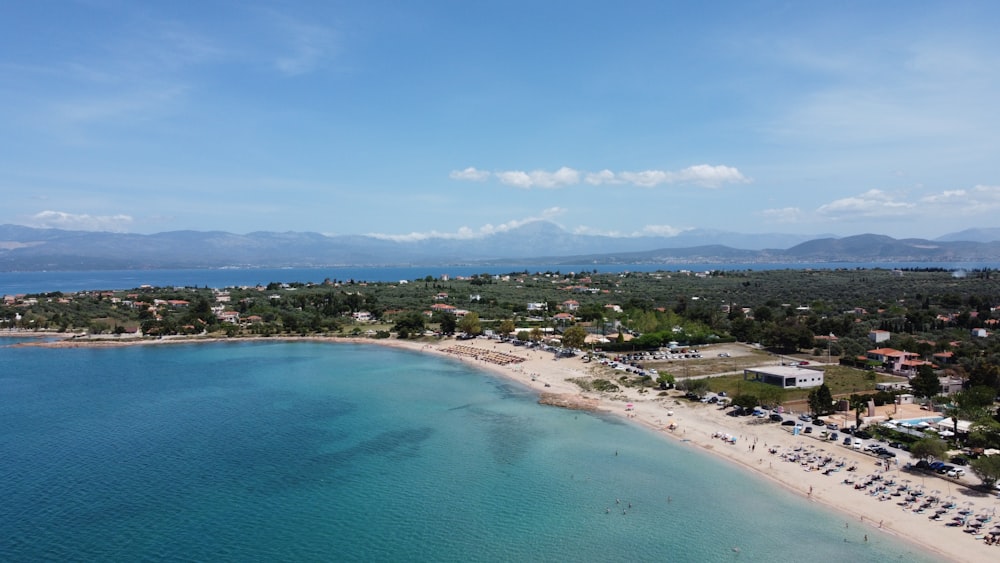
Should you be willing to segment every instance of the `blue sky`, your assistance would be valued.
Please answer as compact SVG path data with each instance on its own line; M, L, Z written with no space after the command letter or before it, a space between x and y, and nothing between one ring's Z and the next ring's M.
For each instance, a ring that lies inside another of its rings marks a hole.
M108 0L52 1L8 3L0 20L0 222L44 227L148 233L175 230L312 231L330 234L376 234L394 238L475 237L545 218L573 232L627 236L678 233L688 229L849 235L870 232L931 238L968 227L993 227L1000 204L1000 32L1000 2L557 2L377 1L253 2L245 1L135 2Z

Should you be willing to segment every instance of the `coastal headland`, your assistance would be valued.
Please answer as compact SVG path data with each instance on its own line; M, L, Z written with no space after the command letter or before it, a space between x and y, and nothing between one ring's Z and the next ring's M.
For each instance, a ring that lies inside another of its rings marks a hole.
M884 466L882 460L830 441L819 440L809 435L794 436L786 425L755 423L753 417L729 417L715 405L689 401L676 392L643 393L629 387L612 393L584 391L576 381L595 377L596 363L585 363L581 357L559 358L550 353L529 349L494 340L414 340L325 337L281 338L285 339L386 346L442 356L516 382L538 393L540 404L612 414L648 428L668 439L736 464L843 515L845 530L857 526L865 530L865 537L889 534L910 542L946 561L996 561L1000 547L986 545L978 534L966 533L963 526L949 525L961 510L967 519L986 514L993 517L985 531L995 526L999 498L933 476L909 473L898 465ZM18 345L56 347L101 347L223 341L277 340L273 338L221 339L178 337L157 339L111 339L65 338L24 343ZM907 494L891 496L900 486L954 504L956 508L934 520L936 510L921 512L913 502L906 502ZM832 460L830 472L819 468L822 459ZM874 478L873 488L858 486ZM885 492L871 494L881 482Z

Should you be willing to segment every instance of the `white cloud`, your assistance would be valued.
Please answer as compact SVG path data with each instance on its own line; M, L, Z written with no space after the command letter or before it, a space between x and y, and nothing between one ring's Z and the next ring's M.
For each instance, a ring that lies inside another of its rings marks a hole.
M55 228L68 230L105 231L119 232L124 231L127 226L132 224L133 220L131 216L122 214L110 216L94 216L86 214L74 214L57 211L46 210L31 216L28 221L29 226L41 228Z
M880 190L874 189L859 195L840 199L820 206L816 211L820 214L832 217L875 217L894 216L904 214L916 208L915 204L895 199L892 195Z
M920 199L921 204L933 205L939 211L946 206L950 212L960 212L970 214L978 214L992 211L1000 207L1000 186L977 185L970 189L959 189L947 190L925 196Z
M436 231L422 232L414 232L399 235L378 233L368 233L371 237L399 242L413 242L430 239L466 240L481 238L491 235L510 231L529 223L548 220L565 213L566 209L558 207L544 209L539 216L530 217L508 221L499 225L487 224L475 229L464 226L452 233Z
M532 185L531 177L526 173L522 171L509 171L505 172L497 172L496 175L502 183L522 188L530 188Z
M668 172L657 170L648 170L637 172L622 172L617 176L625 182L633 184L642 187L654 187L660 184L669 182L672 175Z
M645 225L640 231L625 232L614 230L607 230L597 229L586 226L578 226L571 231L575 234L582 235L602 236L620 238L631 238L651 236L658 237L673 237L691 229L675 227L668 225Z
M545 188L555 188L578 184L580 180L580 173L572 168L562 167L554 172L536 170L531 172L517 171L505 171L495 173L502 183L522 188L540 187Z
M607 169L605 169L598 172L586 174L585 182L593 185L614 184L622 183L622 181L616 177L615 173Z
M716 187L730 183L749 183L751 180L746 177L736 168L723 165L712 166L704 164L687 167L678 174L678 182L687 183L692 183L708 187Z
M489 178L490 172L478 169L474 167L468 167L462 170L455 170L450 173L449 177L454 180L473 181L483 181Z
M648 225L642 228L643 234L654 236L672 237L680 234L689 229L675 227L668 225Z
M539 170L528 172L518 170L500 171L492 173L501 183L525 189L536 187L545 188L557 188L579 184L582 178L588 184L595 186L629 184L640 187L655 187L660 185L683 184L691 184L711 188L719 187L725 184L748 183L752 181L733 166L700 164L688 167L678 171L650 170L616 172L606 169L596 172L583 172L567 167L560 168L554 172ZM452 171L449 176L453 179L482 181L490 175L486 172L470 167L460 171Z
M968 193L965 189L958 189L956 190L946 190L936 194L925 196L920 199L920 203L935 204L939 204L965 200Z

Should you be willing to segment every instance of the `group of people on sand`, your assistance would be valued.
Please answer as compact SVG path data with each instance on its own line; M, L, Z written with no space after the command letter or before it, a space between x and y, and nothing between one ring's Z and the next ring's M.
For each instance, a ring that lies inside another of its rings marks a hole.
M890 474L879 471L856 480L844 479L843 484L853 485L853 488L884 502L895 499L903 511L913 514L928 514L928 518L933 521L945 522L947 527L962 528L964 532L971 534L977 539L984 539L988 546L1000 543L1000 527L994 528L990 534L982 535L981 530L994 519L991 513L984 511L977 514L972 501L968 502L960 508L953 495L941 498L940 491L925 492L922 485L911 487L909 479L905 479L900 483Z

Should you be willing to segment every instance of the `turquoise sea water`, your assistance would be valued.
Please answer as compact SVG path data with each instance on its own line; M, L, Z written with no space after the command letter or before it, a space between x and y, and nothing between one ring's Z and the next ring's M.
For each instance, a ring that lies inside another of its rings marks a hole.
M691 271L736 270L813 269L845 269L942 268L947 270L997 268L1000 264L983 262L881 262L877 263L851 262L825 262L821 263L703 263L627 264L483 265L465 266L457 265L390 267L289 268L276 269L240 268L165 270L51 271L0 272L0 295L26 293L69 292L106 289L130 289L146 284L155 286L206 287L216 288L284 282L320 283L328 278L332 280L362 280L376 282L422 279L429 274L436 278L444 274L454 277L485 273L502 274L517 271L540 272L569 272L594 271L616 273L626 271L639 272L687 270Z
M52 349L0 346L0 531L0 559L5 561L72 560L311 561L925 561L927 554L861 525L844 528L844 518L682 443L673 442L619 419L537 405L534 394L461 363L404 351L346 344L274 342L197 344L107 349Z

